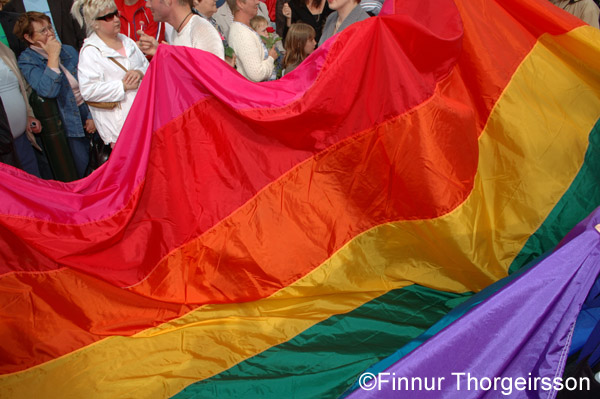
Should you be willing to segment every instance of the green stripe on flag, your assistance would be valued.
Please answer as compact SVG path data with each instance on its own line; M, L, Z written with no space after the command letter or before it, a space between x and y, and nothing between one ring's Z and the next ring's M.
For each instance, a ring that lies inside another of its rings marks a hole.
M472 307L468 306L446 318L448 312L472 297L473 293L457 294L443 292L415 285L392 291L346 314L334 316L308 329L290 341L269 349L211 378L193 384L173 397L177 399L190 398L260 398L283 397L287 398L338 397L353 383L358 375L371 366L402 348L439 321L444 325L448 325ZM591 213L600 203L600 120L590 132L589 144L583 165L570 187L540 227L528 240L511 265L509 272L513 273L555 247L564 236L580 221ZM493 289L487 291L485 297L493 294ZM495 289L499 289L505 284L496 284Z
M513 273L525 265L534 260L546 252L552 250L569 231L579 222L589 215L594 209L600 205L600 119L595 125L590 133L588 146L582 167L566 192L539 228L528 240L509 268L509 273Z
M255 356L211 378L191 385L173 398L319 398L339 396L352 384L356 376L371 365L386 357L419 335L453 308L469 298L470 294L463 295L438 291L424 287L414 285L392 291L346 314L334 316L308 329L293 339Z

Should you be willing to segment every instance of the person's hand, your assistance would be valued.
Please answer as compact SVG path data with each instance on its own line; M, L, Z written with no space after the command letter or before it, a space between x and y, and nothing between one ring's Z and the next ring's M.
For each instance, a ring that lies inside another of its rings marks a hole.
M291 19L292 15L292 11L291 8L287 2L283 5L282 9L282 13L287 19Z
M27 116L27 124L25 134L28 140L35 149L43 153L43 151L36 141L35 137L33 133L40 133L42 128L40 121L33 117Z
M87 119L84 127L85 131L89 134L93 134L96 130L95 124L93 120L91 119Z
M272 57L275 61L278 57L278 55L274 45L269 51L268 55Z
M36 133L36 134L40 133L42 129L40 121L33 117L29 116L27 117L27 121L26 130L29 132Z
M136 43L140 50L146 55L153 56L156 52L159 43L155 38L149 35L145 34L142 30L138 30L137 33L140 39Z
M39 134L42 129L40 121L33 117L29 116L28 115L26 129L25 133L28 140L34 148L41 152L43 151L36 141L33 133Z
M143 75L140 71L136 70L129 70L125 75L123 79L122 79L125 90L134 90L138 88L140 83L143 76Z
M59 68L60 61L61 43L57 40L55 36L50 36L46 42L47 43L37 42L37 44L44 50L45 50L48 55L47 67L51 68Z
M39 46L43 49L45 50L48 55L48 58L57 57L59 57L62 45L60 41L57 40L55 36L50 36L46 42L47 43L38 42Z
M236 56L234 53L232 57L225 57L225 61L232 67L235 68L236 64Z

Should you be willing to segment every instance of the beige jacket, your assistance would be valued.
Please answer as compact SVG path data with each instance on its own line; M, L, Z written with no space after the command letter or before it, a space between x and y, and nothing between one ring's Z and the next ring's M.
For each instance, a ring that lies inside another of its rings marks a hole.
M20 89L24 99L27 109L27 116L35 117L32 110L29 104L28 95L31 90L29 85L23 77L17 63L16 57L10 48L0 42L0 57L5 63L13 72L16 76L18 80Z
M27 109L27 115L30 117L35 117L32 109L29 103L28 94L32 91L29 85L23 77L17 63L16 57L10 48L0 42L0 57L13 72L17 78L21 92L23 96ZM41 149L36 142L32 132L27 127L25 133L32 146L40 151Z

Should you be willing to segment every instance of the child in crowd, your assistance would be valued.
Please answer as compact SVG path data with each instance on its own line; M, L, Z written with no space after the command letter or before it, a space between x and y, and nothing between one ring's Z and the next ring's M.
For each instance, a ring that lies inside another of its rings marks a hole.
M267 19L262 16L258 15L250 19L250 25L254 31L259 34L267 50L274 46L278 56L275 61L273 73L270 80L273 80L281 77L283 68L282 66L284 51L280 43L281 39L275 34L275 30L269 27L269 23Z
M263 37L267 37L269 36L267 31L268 25L268 21L263 16L257 15L250 20L250 24L253 30L255 30L259 35Z
M283 61L284 75L290 72L294 69L307 57L314 51L316 45L316 41L315 39L316 33L313 27L304 23L299 22L291 25L288 32L285 43L285 56Z

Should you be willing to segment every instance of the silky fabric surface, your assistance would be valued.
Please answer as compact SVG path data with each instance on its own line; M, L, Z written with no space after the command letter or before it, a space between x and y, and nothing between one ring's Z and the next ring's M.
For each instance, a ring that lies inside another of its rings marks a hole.
M569 347L573 325L583 302L600 271L600 233L594 227L600 223L600 208L581 224L586 229L532 269L406 356L385 371L390 378L405 377L410 381L413 377L424 379L446 379L439 388L428 390L410 389L410 396L416 398L495 398L509 388L489 389L475 388L474 383L467 389L466 377L457 377L454 373L467 373L478 379L506 378L513 381L520 377L525 379L546 378L553 382L554 378L562 376ZM399 391L393 389L391 384L383 384L372 390L357 389L348 398L375 398L397 397ZM550 395L554 389L511 389L510 398ZM505 343L511 341L511 349L507 350Z
M122 138L107 164L82 181L62 185L28 178L8 168L2 170L1 277L3 353L0 391L12 397L32 397L60 392L63 397L120 397L133 388L139 397L167 397L293 339L313 327L368 304L391 291L416 285L458 294L481 289L505 276L513 259L563 197L585 162L588 138L599 117L597 35L573 19L561 19L541 2L524 5L516 1L437 3L425 1L408 4L393 15L370 19L346 29L290 77L263 85L244 82L220 61L194 50L160 47L139 92L147 93L134 106ZM189 60L202 62L206 69L192 71ZM489 18L500 28L489 35ZM583 209L597 200L581 197ZM367 37L372 45L368 54L363 53ZM572 113L568 118L562 115L567 104ZM345 382L330 382L338 391Z

